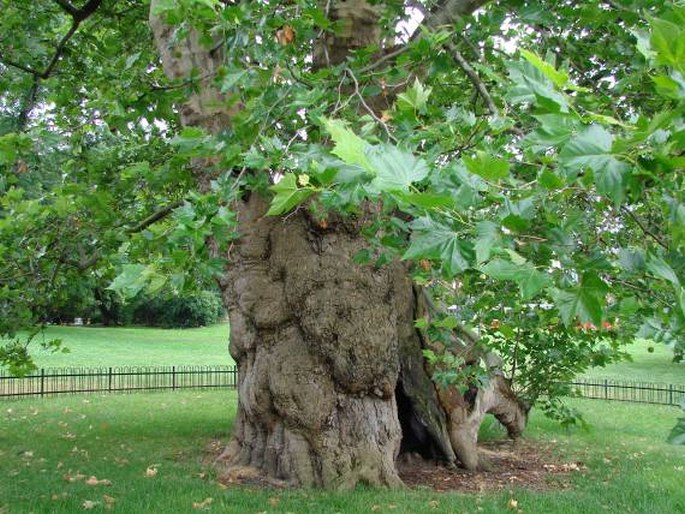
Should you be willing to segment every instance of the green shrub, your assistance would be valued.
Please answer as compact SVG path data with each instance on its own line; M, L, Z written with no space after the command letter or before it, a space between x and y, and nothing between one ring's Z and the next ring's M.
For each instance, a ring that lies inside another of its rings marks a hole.
M133 322L137 324L170 328L185 328L205 326L217 322L223 312L223 306L219 294L213 291L201 291L177 296L145 297L137 301L133 316Z

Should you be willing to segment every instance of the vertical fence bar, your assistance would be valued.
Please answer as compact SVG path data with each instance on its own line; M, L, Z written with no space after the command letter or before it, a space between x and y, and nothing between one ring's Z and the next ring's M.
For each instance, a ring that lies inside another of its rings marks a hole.
M172 366L172 390L175 390L176 388L176 366Z
M673 405L674 404L673 397L673 384L669 384L669 405Z
M112 367L109 367L108 372L108 391L110 392L112 391L113 379L113 371Z
M44 368L41 368L41 372L40 389L40 396L42 397L44 396L45 388L45 375Z
M608 381L606 378L604 381L604 393L605 399L608 399Z

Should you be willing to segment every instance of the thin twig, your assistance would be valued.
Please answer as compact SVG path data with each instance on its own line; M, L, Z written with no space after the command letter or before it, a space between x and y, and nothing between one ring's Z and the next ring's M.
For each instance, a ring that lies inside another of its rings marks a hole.
M357 79L353 72L349 68L345 68L345 70L352 79L354 83L355 89L355 94L359 99L363 106L373 118L376 121L383 127L389 139L396 143L399 141L393 136L385 122L379 118L366 102L364 98L359 89L359 84Z
M664 241L656 234L648 229L643 223L637 216L637 215L623 205L620 209L623 213L628 215L635 223L640 229L643 233L651 238L658 244L664 248L664 249L669 250L668 244Z

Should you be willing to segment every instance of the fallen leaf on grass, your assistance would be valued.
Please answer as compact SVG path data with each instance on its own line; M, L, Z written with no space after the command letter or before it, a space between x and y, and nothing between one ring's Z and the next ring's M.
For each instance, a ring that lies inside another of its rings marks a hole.
M58 501L62 499L64 499L68 497L68 493L64 492L63 493L55 494L51 495L51 500L54 501Z
M507 503L507 508L511 510L516 510L518 506L518 501L511 497Z
M428 502L428 506L433 509L435 509L439 507L440 503L436 500L432 500Z
M72 475L70 471L63 475L64 480L71 483L78 481L79 481L85 478L85 475L81 474L77 472L76 474Z
M93 486L108 485L112 485L112 484L111 480L105 479L99 480L94 476L90 476L85 482L86 485Z
M84 510L91 510L93 509L97 506L99 502L94 501L90 500L84 500L81 506Z
M158 473L158 466L159 465L156 464L149 466L148 467L145 472L145 476L146 478L150 478L155 477Z
M203 510L207 510L212 503L213 502L213 498L212 497L208 497L203 500L199 502L193 502L192 507L194 508L192 509Z
M371 509L372 512L376 512L380 510L381 508L381 506L377 504L376 504L372 506Z
M279 506L278 505L281 499L278 497L270 497L268 501L269 504L273 507Z
M116 499L113 497L107 495L103 495L103 500L105 505L105 509L107 510L111 510L114 506Z

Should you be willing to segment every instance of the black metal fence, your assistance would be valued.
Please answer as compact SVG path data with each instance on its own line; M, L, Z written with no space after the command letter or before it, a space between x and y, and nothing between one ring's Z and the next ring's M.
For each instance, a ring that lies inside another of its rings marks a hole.
M685 384L665 384L638 382L618 381L603 379L580 379L570 383L573 395L585 398L621 401L680 406L685 400Z
M237 368L233 366L168 366L162 367L59 368L44 368L23 377L12 376L8 372L0 370L0 398L12 398L66 394L85 393L213 388L237 388ZM665 384L619 381L600 379L580 379L570 383L572 395L587 398L679 406L685 400L685 384Z
M0 398L14 397L45 396L64 394L154 390L167 390L205 388L235 388L237 384L237 368L233 366L168 366L166 367L120 367L98 368L43 368L23 377L12 376L8 372L0 370Z

